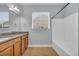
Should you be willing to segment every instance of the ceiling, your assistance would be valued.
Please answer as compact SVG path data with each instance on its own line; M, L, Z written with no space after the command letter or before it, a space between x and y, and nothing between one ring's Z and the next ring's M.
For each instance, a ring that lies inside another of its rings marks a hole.
M67 3L13 3L12 4L16 4L25 5L65 5ZM9 4L10 4L12 3L5 3L0 3L0 5Z
M41 10L46 11L50 11L51 12L51 16L53 16L63 8L67 3L12 3L13 5L20 6L21 10L22 9L24 14L27 15L25 14L29 12L30 14L30 10L32 12L32 10L34 11L43 11ZM5 5L7 4L5 3L0 3L0 5ZM12 4L10 3L11 4L7 3L8 5ZM31 10L29 9L33 9ZM21 7L22 7L23 8L21 8ZM26 10L27 10L27 11L26 12Z
M24 16L26 17L26 14L28 16L27 19L29 17L30 19L29 15L30 16L32 12L37 11L45 11L50 12L51 17L57 14L66 4L67 3L21 3L18 5L22 6ZM63 17L62 13L61 15L57 16L58 17ZM27 11L26 12L26 10L27 10Z
M67 3L19 3L19 5L65 5Z

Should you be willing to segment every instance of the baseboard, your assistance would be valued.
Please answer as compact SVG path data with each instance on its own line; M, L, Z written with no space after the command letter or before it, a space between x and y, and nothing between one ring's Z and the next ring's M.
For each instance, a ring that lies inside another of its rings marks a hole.
M52 45L28 45L28 47L52 47Z
M59 56L69 56L71 55L67 52L57 44L54 42L53 41L52 47L57 53Z

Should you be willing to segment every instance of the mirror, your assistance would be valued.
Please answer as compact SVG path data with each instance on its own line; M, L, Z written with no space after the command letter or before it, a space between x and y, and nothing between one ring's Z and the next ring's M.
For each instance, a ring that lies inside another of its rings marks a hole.
M9 26L9 12L0 12L0 28L8 28Z

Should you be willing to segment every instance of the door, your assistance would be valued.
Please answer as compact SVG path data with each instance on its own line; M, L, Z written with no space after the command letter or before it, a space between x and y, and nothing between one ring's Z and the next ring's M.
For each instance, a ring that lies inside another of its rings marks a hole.
M15 43L14 46L14 56L20 56L21 54L21 41L19 41Z

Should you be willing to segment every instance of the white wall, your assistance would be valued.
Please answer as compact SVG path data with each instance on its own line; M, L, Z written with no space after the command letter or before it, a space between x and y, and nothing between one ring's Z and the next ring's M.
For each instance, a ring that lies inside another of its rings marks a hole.
M71 15L64 18L65 20L65 39L64 44L66 45L62 45L66 48L67 51L68 49L69 54L72 55L78 55L78 13L75 13Z
M77 8L73 7L78 5L72 4L69 5L65 8L64 13L66 16L64 18L60 19L53 19L52 22L52 37L53 43L53 47L57 52L59 55L70 55L77 56L78 54L78 13ZM67 12L71 11L70 12L70 13Z
M66 52L62 51L65 50L62 45L63 44L64 44L65 39L64 26L64 19L62 18L58 19L60 18L55 18L57 19L53 19L52 22L52 46L56 51L58 54L59 55L69 55L65 53L67 52L65 51Z
M52 16L58 12L63 6L58 6L54 5L56 6L48 5L24 5L22 6L23 10L23 16L22 14L23 17L21 19L21 31L29 31L29 45L39 45L44 46L42 45L47 45L47 46L52 44L52 28L51 28L48 30L33 30L32 27L32 12L36 12L34 11L39 12L46 12L44 11L49 12L50 12L51 17ZM60 14L57 18L61 18L64 16Z
M64 30L63 20L64 21L62 18L58 19L60 18L56 19L58 18L52 20L52 36L53 42L56 41L61 42L62 39L64 39L64 32L63 34Z

